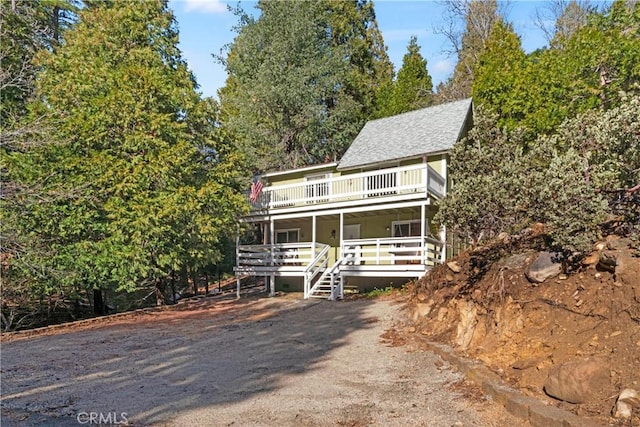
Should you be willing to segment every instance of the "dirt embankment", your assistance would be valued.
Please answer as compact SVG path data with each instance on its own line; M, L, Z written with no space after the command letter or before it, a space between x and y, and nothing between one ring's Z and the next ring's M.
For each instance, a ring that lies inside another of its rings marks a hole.
M640 426L640 407L635 401L631 417L614 416L618 397L623 390L632 389L640 394L640 250L632 240L611 236L596 245L593 252L569 273L558 271L540 284L530 280L532 265L544 249L543 236L534 230L524 237L505 236L500 242L465 253L450 263L432 270L421 281L414 283L408 307L411 311L413 324L410 330L450 345L466 356L480 360L513 386L548 403L605 424ZM552 397L560 387L564 400Z

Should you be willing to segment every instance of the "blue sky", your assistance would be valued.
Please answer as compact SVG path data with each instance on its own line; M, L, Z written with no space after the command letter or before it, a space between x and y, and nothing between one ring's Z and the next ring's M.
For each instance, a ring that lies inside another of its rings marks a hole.
M196 77L203 95L217 97L216 92L225 83L226 75L223 67L214 61L211 53L219 54L223 47L232 42L235 35L233 28L237 23L235 15L227 10L227 3L235 6L237 1L209 0L170 0L169 5L176 17L180 32L180 47L186 60ZM435 33L434 29L441 25L444 7L441 1L413 0L379 0L374 2L377 21L388 49L388 54L397 71L401 65L410 37L416 34L422 55L427 61L427 67L435 85L451 76L456 58L447 56L444 52L447 47L445 37ZM511 1L507 7L507 18L514 26L515 31L520 35L525 51L529 52L546 45L542 32L533 24L533 17L536 7L544 6L543 1ZM254 10L254 2L242 2L242 7L249 12Z

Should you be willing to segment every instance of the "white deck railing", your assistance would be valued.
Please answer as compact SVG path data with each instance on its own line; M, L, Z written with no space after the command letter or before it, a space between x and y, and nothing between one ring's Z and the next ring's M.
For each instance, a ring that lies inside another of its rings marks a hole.
M344 240L340 251L344 260L343 265L387 265L420 264L431 266L441 263L443 242L433 238L427 237L423 238L419 237L385 238Z
M236 264L239 269L260 269L264 267L296 267L302 271L317 274L314 268L319 269L323 268L322 260L326 268L327 259L326 261L329 246L318 243L314 245L309 242L301 242L299 243L291 243L259 245L240 245L237 249L237 259Z
M414 193L421 193L425 195L429 192L437 197L444 197L445 187L445 179L427 164L417 164L409 166L390 168L323 179L317 179L287 184L269 186L264 188L256 203L253 204L253 209L273 209L339 202L344 201L375 198Z
M342 266L382 266L387 265L393 271L395 265L418 264L429 266L433 266L441 263L443 242L431 237L405 237L403 238L380 238L345 240L341 248ZM297 272L307 278L309 282L328 267L328 258L329 246L318 243L302 242L293 243L266 245L239 245L237 252L237 271L245 271L266 272L275 270Z

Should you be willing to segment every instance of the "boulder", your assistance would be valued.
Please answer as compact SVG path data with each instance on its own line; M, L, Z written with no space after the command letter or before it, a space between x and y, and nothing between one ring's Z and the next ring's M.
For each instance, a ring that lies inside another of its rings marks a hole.
M631 240L626 238L621 238L617 236L611 235L606 237L606 247L611 250L619 250L623 251L628 249L632 244Z
M460 320L457 326L456 343L461 349L466 350L470 343L471 343L477 322L477 306L471 301L458 301L458 309Z
M598 394L610 386L610 372L606 364L603 360L595 358L585 358L571 361L554 366L551 370L544 384L544 391L549 395L560 400L572 403L583 403L592 401L597 398Z
M614 409L614 418L631 418L633 408L640 408L640 395L633 389L624 389L620 394L617 400L616 405Z
M609 271L614 272L618 263L618 258L619 254L617 251L613 251L609 250L610 251L601 251L600 253L598 265L601 268Z
M537 283L542 283L546 280L554 277L558 275L562 272L562 265L554 261L557 255L555 253L547 252L539 252L535 259L525 271L525 275L530 282Z
M630 285L637 285L639 281L637 277L640 277L640 258L631 256L625 253L620 255L617 259L617 265L615 269L615 278L623 284Z

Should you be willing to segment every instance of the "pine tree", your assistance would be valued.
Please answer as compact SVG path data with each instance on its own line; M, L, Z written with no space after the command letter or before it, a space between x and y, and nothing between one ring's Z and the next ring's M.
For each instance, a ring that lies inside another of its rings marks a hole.
M385 117L426 107L432 104L433 88L432 79L427 69L427 61L422 56L420 52L420 47L417 43L417 38L412 36L407 47L407 52L404 56L402 66L399 71L397 78L388 91L380 97L378 109L377 117Z
M521 123L523 117L522 101L517 94L522 88L521 84L526 63L526 56L521 46L520 40L509 24L499 21L495 25L474 68L473 97L475 105L482 105L498 114L500 118L498 125L512 128Z

